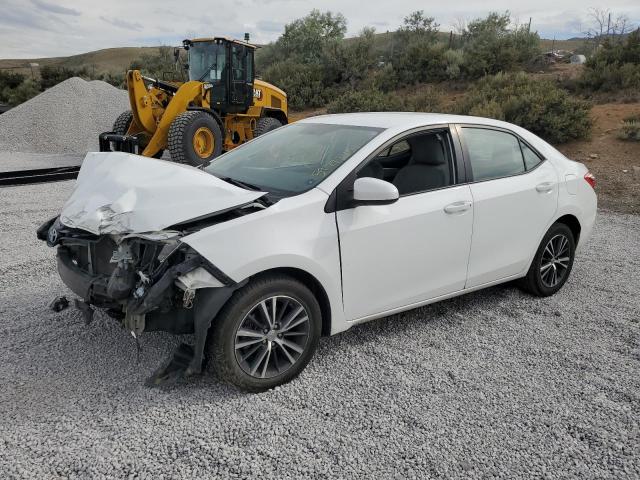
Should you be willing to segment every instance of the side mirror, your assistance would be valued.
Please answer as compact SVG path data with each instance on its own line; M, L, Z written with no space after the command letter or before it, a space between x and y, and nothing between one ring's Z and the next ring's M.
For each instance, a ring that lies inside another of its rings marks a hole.
M380 179L369 177L357 178L354 183L353 196L356 206L361 205L383 205L395 203L399 198L399 193L396 187L391 183Z

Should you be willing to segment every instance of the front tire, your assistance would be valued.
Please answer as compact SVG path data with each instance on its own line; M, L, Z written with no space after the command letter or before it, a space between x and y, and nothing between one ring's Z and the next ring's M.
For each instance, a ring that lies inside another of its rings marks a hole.
M131 111L127 110L120 114L114 122L112 130L115 134L120 135L124 135L127 133L130 126L133 120L133 115Z
M552 295L561 289L568 279L572 269L575 255L575 241L572 231L565 225L561 223L555 223L550 228L542 240L526 276L519 281L519 286L524 290L536 296L544 297Z
M210 114L200 111L186 111L175 118L170 126L168 134L168 146L173 162L184 163L194 166L200 166L208 164L211 160L220 155L222 151L222 132L216 120Z
M274 130L282 126L282 123L278 119L271 117L263 117L258 119L256 123L256 127L254 130L254 138Z
M317 347L321 332L321 310L315 297L305 285L293 278L283 275L269 275L253 280L236 292L218 315L209 333L208 346L208 367L214 370L220 379L232 384L245 391L256 392L264 391L286 383L297 377L310 361Z

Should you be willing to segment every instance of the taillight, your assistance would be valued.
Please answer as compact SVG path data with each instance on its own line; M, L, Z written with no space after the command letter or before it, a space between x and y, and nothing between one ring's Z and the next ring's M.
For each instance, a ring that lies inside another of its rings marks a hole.
M596 179L594 175L592 173L588 172L584 175L584 177L585 181L593 188L595 189L596 185Z

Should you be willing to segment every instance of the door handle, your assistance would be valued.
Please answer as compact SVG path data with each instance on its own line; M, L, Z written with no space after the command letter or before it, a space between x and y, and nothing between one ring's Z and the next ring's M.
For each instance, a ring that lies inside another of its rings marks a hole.
M444 207L445 213L450 214L458 213L466 211L470 209L473 203L469 201L459 201L448 205Z
M536 191L541 192L539 193L544 193L552 191L555 185L551 182L544 182L539 184L536 187Z

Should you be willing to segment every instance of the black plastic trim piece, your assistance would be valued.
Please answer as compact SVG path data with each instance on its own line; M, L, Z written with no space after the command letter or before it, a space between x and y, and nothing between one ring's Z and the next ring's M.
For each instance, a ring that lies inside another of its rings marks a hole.
M138 137L134 135L121 135L114 132L104 132L99 135L99 148L100 152L109 152L116 151L137 154L141 153L140 142Z
M58 167L26 170L2 172L0 172L0 186L14 186L41 183L46 183L58 181L71 180L77 178L78 174L80 170L80 166L68 166L66 167Z

